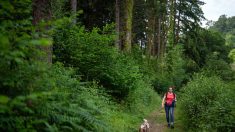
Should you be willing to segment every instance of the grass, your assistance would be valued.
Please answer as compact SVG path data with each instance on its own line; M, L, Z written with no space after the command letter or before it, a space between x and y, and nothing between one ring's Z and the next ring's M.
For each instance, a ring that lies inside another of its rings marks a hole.
M179 113L179 108L178 110L176 106L175 111L175 128L173 129L167 128L165 124L166 124L165 111L163 109L159 112L162 114L159 114L158 120L157 122L161 123L160 122L164 124L165 127L164 127L163 131L166 132L186 132L186 130L184 130L183 125L181 121Z
M148 119L150 119L154 121L151 123L155 123L151 125L153 125L156 127L153 127L161 131L166 132L188 132L184 129L181 119L179 112L180 110L177 106L175 109L175 128L173 129L168 128L167 125L166 119L165 116L165 110L163 109L158 109L155 114L151 115L152 116Z

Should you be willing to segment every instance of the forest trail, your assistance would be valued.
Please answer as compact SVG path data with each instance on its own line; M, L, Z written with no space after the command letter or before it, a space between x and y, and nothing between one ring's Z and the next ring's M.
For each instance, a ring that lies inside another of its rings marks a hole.
M164 117L164 113L165 114L163 110L164 109L160 109L156 110L150 114L150 115L147 119L150 125L150 132L163 132L164 128L165 126L166 128L166 122L165 124L162 120L162 117Z
M175 128L173 129L168 128L167 125L165 117L165 113L164 109L160 108L161 109L158 109L152 112L146 119L148 120L150 127L150 132L184 132L184 130L182 128L182 124L180 124L180 121L176 110L175 115ZM176 109L177 111L177 108Z

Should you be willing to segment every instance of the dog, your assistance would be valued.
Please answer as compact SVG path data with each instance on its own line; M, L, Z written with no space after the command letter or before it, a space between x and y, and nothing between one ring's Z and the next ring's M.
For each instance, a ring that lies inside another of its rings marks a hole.
M140 125L139 132L149 132L149 128L150 128L148 121L145 119L143 119L144 122Z

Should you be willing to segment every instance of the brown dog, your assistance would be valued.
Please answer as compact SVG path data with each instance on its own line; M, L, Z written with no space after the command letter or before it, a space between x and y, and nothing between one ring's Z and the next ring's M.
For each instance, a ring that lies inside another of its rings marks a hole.
M144 120L144 123L142 123L139 129L139 132L149 132L149 124L147 120L146 119L142 119Z

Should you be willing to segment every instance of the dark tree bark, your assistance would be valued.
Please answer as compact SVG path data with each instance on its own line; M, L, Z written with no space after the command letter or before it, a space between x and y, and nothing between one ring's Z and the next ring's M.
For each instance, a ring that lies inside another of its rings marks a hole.
M70 3L71 5L72 15L75 15L75 18L73 19L73 23L76 24L76 19L77 5L77 0L71 0Z
M116 0L115 7L115 15L116 29L117 36L116 39L115 46L119 51L120 47L120 1L118 0Z
M129 52L131 51L132 43L132 24L133 10L134 0L125 0L125 3L123 3L124 11L124 16L123 14L124 19L123 23L124 22L123 26L124 25L122 30L123 36L124 37L123 40L124 40L122 45L123 49L125 52Z
M50 0L34 0L32 1L33 3L33 22L32 20L33 25L37 25L39 22L43 20L46 21L50 20L52 16L50 5ZM46 53L46 56L39 59L46 62L50 64L52 64L52 46L40 46L39 49L40 49ZM47 28L49 27L44 27Z
M159 17L158 20L158 41L157 52L157 56L160 57L161 52L160 54L161 50L161 17Z
M155 17L154 14L154 9L153 4L154 6L154 1L152 0L148 0L146 1L148 6L147 11L148 12L147 19L148 20L147 23L147 47L146 51L147 50L146 52L149 57L152 56L152 52L154 49L152 48L154 48L153 44L154 46L154 39L155 35L154 34L155 30L154 27L155 23L154 18Z

